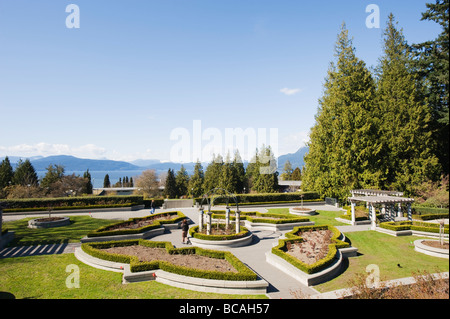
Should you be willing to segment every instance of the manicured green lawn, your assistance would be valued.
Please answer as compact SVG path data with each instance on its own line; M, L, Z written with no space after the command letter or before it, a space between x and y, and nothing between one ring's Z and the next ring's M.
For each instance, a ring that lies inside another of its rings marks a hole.
M183 299L224 298L266 298L266 296L229 295L205 293L171 287L154 281L128 284L121 284L122 274L120 273L97 269L78 261L73 254L63 254L59 255L50 255L10 258L0 259L0 298L4 292L12 294L17 299L27 298L34 299L143 299L147 298L158 299L172 299L179 298ZM67 288L66 283L67 278L72 275L73 271L66 272L67 265L75 265L79 267L79 282L80 288Z
M351 245L358 248L358 256L349 258L348 261L348 266L343 273L334 279L325 283L313 287L321 292L330 291L347 287L350 280L358 273L369 274L364 271L368 265L373 264L377 265L380 270L380 280L383 281L407 277L411 277L413 272L420 270L426 270L431 273L449 271L449 263L447 259L429 256L415 251L413 242L422 237L412 236L396 237L374 231L355 232L345 233L346 237L351 241Z
M318 214L316 215L311 216L307 216L310 220L315 222L315 225L331 225L336 226L343 225L347 225L347 224L340 222L336 221L335 218L340 216L345 213L341 211L317 211ZM289 208L271 208L273 209L268 209L268 212L271 213L291 216L295 216L294 215L289 213Z
M5 227L15 232L15 238L9 246L20 246L55 243L62 243L79 242L81 238L91 231L105 225L117 222L117 220L96 219L89 216L70 216L71 224L67 226L43 229L32 229L28 228L28 221L35 218L26 218L15 221L5 222L3 227Z

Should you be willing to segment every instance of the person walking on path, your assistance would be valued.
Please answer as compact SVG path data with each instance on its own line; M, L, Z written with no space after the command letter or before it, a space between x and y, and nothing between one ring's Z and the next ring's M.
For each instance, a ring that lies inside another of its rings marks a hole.
M154 214L156 206L155 202L153 201L155 200L152 200L150 206L150 210L151 214Z
M188 244L187 235L187 234L189 227L187 221L187 219L183 219L182 224L181 222L182 236L182 243L184 244Z

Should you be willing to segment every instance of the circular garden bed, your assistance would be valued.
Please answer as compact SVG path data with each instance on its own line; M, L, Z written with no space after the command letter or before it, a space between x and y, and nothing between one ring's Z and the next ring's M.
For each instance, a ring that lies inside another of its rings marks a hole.
M414 241L415 250L422 253L433 256L442 258L446 258L449 259L449 242L444 241L444 245L441 245L439 240L424 239L420 239Z
M228 230L225 224L218 223L211 225L211 234L207 236L206 229L206 225L203 225L201 233L198 226L191 227L189 231L191 243L195 246L206 248L235 247L240 247L248 245L252 242L252 233L246 227L240 226L240 232L236 233L234 225L229 225Z
M315 209L306 208L300 207L292 207L290 208L289 209L289 213L294 215L305 216L309 216L316 215L317 213Z
M42 228L48 228L65 226L70 224L70 218L68 217L43 217L45 218L40 218L29 220L28 225L29 228L37 228L35 229Z

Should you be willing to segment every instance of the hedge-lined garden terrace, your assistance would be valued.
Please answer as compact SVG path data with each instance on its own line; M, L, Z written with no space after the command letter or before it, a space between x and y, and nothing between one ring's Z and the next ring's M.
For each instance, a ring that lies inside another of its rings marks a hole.
M306 285L314 285L326 281L330 279L339 272L342 264L343 257L355 256L357 249L350 246L349 242L345 242L345 237L336 227L328 225L320 226L303 226L294 228L294 230L286 234L284 239L279 239L279 244L266 254L266 261L295 278Z
M139 218L131 218L125 221L115 223L101 227L87 234L86 238L81 238L81 242L104 241L127 239L143 239L155 236L164 233L165 229L169 229L178 228L182 220L187 218L184 214L178 211L171 212L165 212L151 215Z
M194 247L174 248L170 242L159 242L139 239L140 240L131 240L87 243L83 243L81 247L76 253L77 259L94 266L105 267L100 260L112 262L112 267L119 267L124 273L123 283L147 280L158 280L169 285L178 286L190 289L204 291L243 293L265 293L268 283L261 279L249 268L230 252L210 250Z

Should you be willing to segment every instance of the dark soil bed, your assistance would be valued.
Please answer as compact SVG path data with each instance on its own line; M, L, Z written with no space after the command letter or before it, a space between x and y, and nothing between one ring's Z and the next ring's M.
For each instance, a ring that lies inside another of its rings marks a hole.
M297 242L293 244L289 243L287 247L287 253L292 256L296 258L306 264L310 264L314 263L323 258L327 255L328 251L328 246L331 242L332 232L328 230L320 230L316 231L309 231L296 234L304 239L302 242Z
M174 218L174 216L172 215L166 214L168 215L149 216L148 218L136 220L134 221L125 222L120 224L114 225L103 230L104 231L114 231L118 230L135 229L141 228L152 224L156 221L161 220L169 220Z
M436 248L445 249L449 250L449 244L448 242L444 242L444 244L442 245L438 242L440 241L423 241L422 244L432 247Z
M39 218L34 221L38 222L49 222L62 220L65 218L61 217L49 217L45 218Z
M191 268L203 270L223 272L233 272L237 273L237 270L225 259L211 258L194 254L168 254L165 248L154 248L137 245L121 247L116 247L105 249L104 250L110 253L129 255L138 257L140 261L152 261L156 260L163 261L167 261L175 265Z

